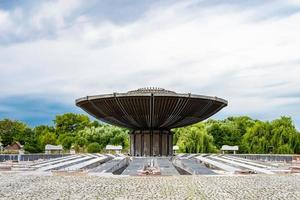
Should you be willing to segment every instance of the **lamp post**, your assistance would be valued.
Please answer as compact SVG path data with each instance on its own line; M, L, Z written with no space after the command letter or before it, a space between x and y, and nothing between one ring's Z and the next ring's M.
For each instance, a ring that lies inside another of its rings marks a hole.
M268 146L268 152L269 154L273 154L274 146Z
M3 145L0 141L0 153L2 153L3 149Z

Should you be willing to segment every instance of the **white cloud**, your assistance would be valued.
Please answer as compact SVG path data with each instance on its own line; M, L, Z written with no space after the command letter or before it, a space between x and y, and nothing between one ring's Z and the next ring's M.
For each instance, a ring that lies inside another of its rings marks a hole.
M189 92L219 96L229 100L229 106L225 112L237 114L258 113L262 116L266 113L273 112L275 116L281 114L287 114L294 115L300 108L281 110L277 112L276 108L283 108L291 104L296 105L300 103L299 97L287 96L300 90L300 53L300 25L300 13L278 17L258 19L264 9L270 10L272 3L259 8L239 9L233 6L222 6L196 7L193 1L189 2L179 3L161 8L155 7L148 11L140 19L124 24L116 24L110 21L102 21L97 22L82 14L77 16L71 26L66 26L66 17L72 15L81 4L76 1L72 5L60 0L59 4L43 4L37 13L30 17L31 30L44 28L49 20L54 23L53 27L57 34L56 38L34 40L0 47L0 86L1 94L5 96L21 94L42 94L51 98L73 103L74 98L99 93L117 91L125 91L146 86L158 86L182 92ZM9 21L7 13L0 13L0 24Z
M65 17L66 17L70 16L73 12L81 6L83 2L82 0L60 0L56 1L52 1L43 3L40 7L37 8L36 12L35 12L30 20L31 24L34 28L38 30L47 28L45 27L53 24L54 28L64 28L65 24Z
M12 25L12 23L10 19L10 15L9 12L1 10L0 11L0 33L3 32L5 32L6 29L10 29Z

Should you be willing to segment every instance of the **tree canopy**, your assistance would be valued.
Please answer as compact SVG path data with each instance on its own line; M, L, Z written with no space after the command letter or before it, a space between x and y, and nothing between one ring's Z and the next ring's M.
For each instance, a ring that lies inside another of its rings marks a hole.
M180 152L195 153L218 152L223 145L238 145L240 148L239 153L300 153L300 134L296 129L292 119L284 116L272 121L265 121L255 120L245 116L229 117L223 120L209 120L189 126L181 128L173 129L174 135L173 144L179 146ZM106 145L122 145L125 151L129 149L129 138L128 134L129 130L105 124L90 120L87 116L82 114L66 113L55 117L53 126L46 125L42 125L31 128L21 121L6 119L0 120L0 141L5 146L10 144L15 141L19 141L23 145L26 152L34 153L43 152L46 144L63 145L65 150L72 148L80 152L98 152L104 149Z
M290 117L281 117L280 119L276 119L270 122L263 122L259 121L255 122L254 126L248 129L243 138L242 144L246 147L245 152L248 153L276 153L280 154L289 153L300 153L299 149L300 141L299 142L300 135L297 131Z
M178 145L181 152L192 153L218 152L217 151L217 149L213 142L213 136L208 134L204 123L199 123L194 125L182 128L175 129L175 136L176 134L175 140L175 144L177 144Z
M125 150L129 148L129 141L128 130L90 120L87 116L82 114L67 113L65 114L56 116L54 122L53 126L42 125L31 128L24 123L19 121L6 119L0 120L0 137L4 146L11 144L13 141L17 141L24 145L24 150L27 152L34 153L43 152L46 144L56 145L61 144L66 151L73 148L77 151L83 152L88 151L89 144L93 143L93 151L97 150L100 151L108 144L118 145L122 145ZM96 146L100 148L94 148Z

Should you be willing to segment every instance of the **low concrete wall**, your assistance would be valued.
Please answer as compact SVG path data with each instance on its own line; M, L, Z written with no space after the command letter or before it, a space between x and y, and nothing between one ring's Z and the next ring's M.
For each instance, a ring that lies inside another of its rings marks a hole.
M174 159L172 162L175 167L180 174L183 175L192 175L193 173L192 171L188 166L184 165L180 159Z
M126 166L128 166L129 162L129 157L127 157L125 158L115 165L110 169L105 172L114 173L122 168Z
M272 162L287 162L300 161L300 155L286 154L229 154L232 156L248 159L253 160L274 161Z
M0 154L0 162L7 161L32 161L40 159L49 159L61 157L71 155L69 154Z

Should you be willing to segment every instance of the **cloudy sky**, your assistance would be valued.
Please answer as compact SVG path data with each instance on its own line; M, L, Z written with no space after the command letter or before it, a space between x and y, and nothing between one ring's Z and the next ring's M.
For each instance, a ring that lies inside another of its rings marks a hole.
M32 126L44 123L51 124L55 115L67 112L83 112L73 104L76 98L88 95L126 91L147 86L155 86L177 91L216 96L229 100L229 106L213 117L220 119L233 115L246 115L263 120L271 120L282 115L292 116L298 129L300 129L300 0L248 0L230 0L226 1L216 0L155 1L151 0L92 0L30 1L16 0L0 0L0 118L9 118L23 120Z

